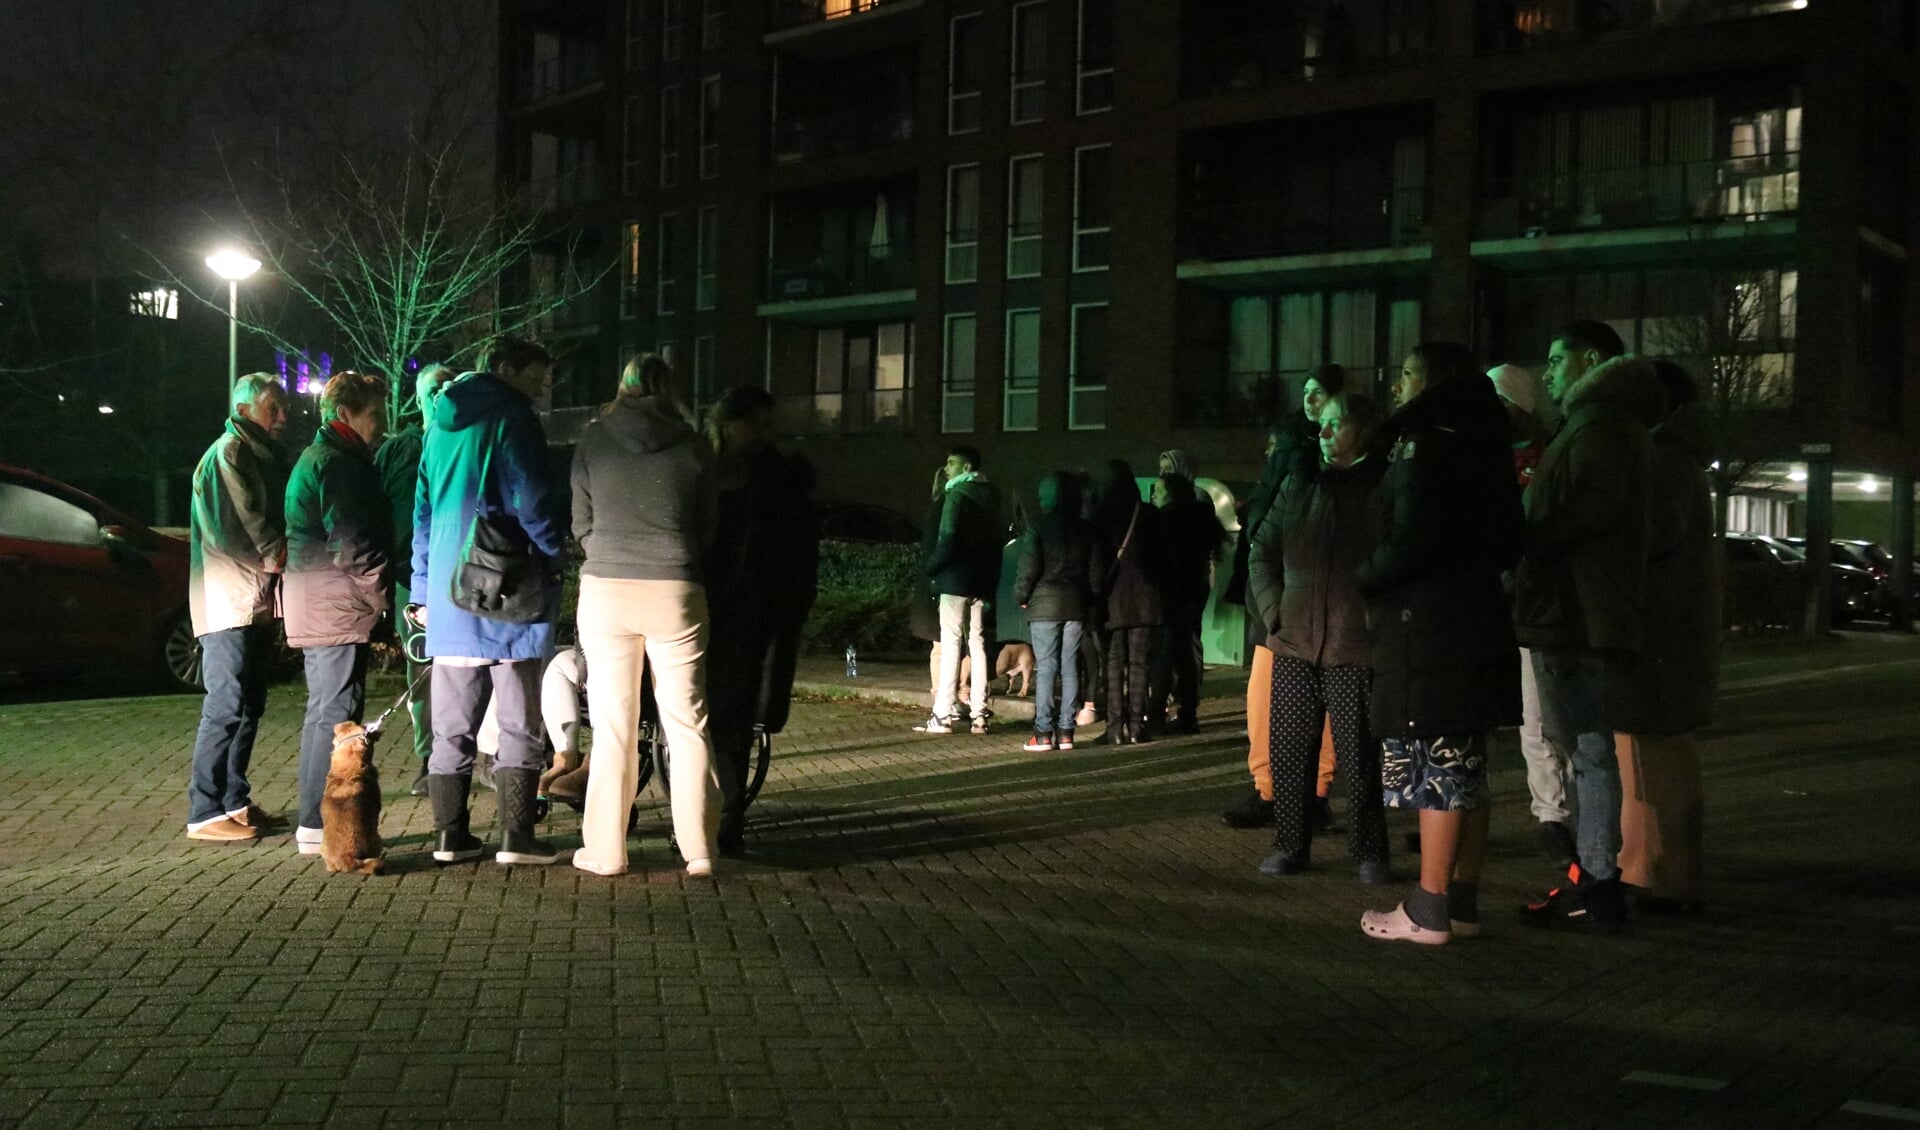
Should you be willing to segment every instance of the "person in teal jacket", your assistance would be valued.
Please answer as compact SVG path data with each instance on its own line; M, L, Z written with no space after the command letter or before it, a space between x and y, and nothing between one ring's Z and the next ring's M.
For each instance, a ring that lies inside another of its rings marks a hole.
M476 753L475 737L492 696L501 732L496 781L502 832L498 863L553 863L560 853L533 837L537 780L544 761L539 706L541 666L553 651L567 524L548 467L544 435L532 399L545 394L551 367L551 355L533 342L506 337L491 347L481 369L448 385L435 404L422 451L415 503L410 617L426 628L426 654L432 658L433 751L429 761L428 793L438 835L434 858L440 864L475 860L483 851L469 829L468 799ZM451 596L455 574L483 493L491 514L523 532L540 558L547 589L547 611L537 622L513 623L479 617L454 606Z

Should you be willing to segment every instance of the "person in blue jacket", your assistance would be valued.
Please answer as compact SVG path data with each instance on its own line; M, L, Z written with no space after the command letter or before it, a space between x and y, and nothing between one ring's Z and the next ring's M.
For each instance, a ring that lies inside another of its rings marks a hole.
M482 855L482 843L470 833L468 802L476 753L475 739L490 698L495 698L500 737L496 777L502 838L496 862L550 864L560 853L534 837L537 781L544 760L539 702L541 668L553 651L567 523L547 465L545 438L534 408L534 397L545 396L552 357L536 343L508 336L491 346L480 370L447 385L434 405L421 456L415 504L411 592L416 602L407 613L426 630L426 654L432 659L431 695L434 741L428 768L428 790L437 836L433 859L442 864L472 860ZM535 623L513 623L479 617L454 606L451 589L483 492L491 511L508 526L517 524L541 558L548 593L546 613Z

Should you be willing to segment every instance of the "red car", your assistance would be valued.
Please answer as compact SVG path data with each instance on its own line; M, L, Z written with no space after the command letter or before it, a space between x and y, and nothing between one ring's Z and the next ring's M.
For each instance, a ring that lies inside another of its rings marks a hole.
M188 617L187 600L190 559L188 542L158 532L80 490L21 469L0 465L0 594L0 673L37 676L110 672L150 679L177 691L199 688L200 652Z

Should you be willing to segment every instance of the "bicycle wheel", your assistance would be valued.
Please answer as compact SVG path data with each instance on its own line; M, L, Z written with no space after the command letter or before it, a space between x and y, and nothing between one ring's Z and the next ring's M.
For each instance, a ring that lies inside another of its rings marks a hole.
M771 737L762 726L756 725L754 729L755 744L754 765L743 800L742 808L753 803L759 794L764 784L770 768L771 746Z

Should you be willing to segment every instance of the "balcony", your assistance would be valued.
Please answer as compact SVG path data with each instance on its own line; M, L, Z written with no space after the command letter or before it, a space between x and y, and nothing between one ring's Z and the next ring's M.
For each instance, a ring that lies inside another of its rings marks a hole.
M1799 155L1796 150L1759 157L1728 158L1619 168L1528 174L1488 185L1476 214L1476 238L1493 239L1670 226L1725 220L1752 221L1795 213L1798 207Z
M779 395L775 397L774 426L778 434L793 436L821 436L866 433L899 434L911 429L911 389L892 389Z
M1256 199L1216 205L1190 205L1182 223L1181 254L1184 259L1234 260L1414 246L1428 243L1424 185L1404 188L1369 191L1356 189L1319 210L1290 209L1284 200Z
M1182 91L1189 97L1329 78L1424 59L1430 50L1433 0L1354 0L1350 2L1271 3L1222 5L1216 0L1187 0L1184 13Z
M815 113L775 123L774 156L777 163L789 163L874 150L913 140L915 130L911 110L867 107L863 106Z
M601 78L599 53L580 51L549 58L526 66L518 75L516 90L518 106L527 107L558 100L597 84Z
M1589 42L1602 39L1648 33L1681 26L1717 23L1806 9L1809 0L1615 0L1601 5L1581 0L1479 0L1480 48L1483 54Z
M1206 375L1181 384L1175 405L1175 425L1181 427L1235 427L1270 426L1298 419L1301 410L1299 392L1311 369L1292 371L1265 370ZM1383 406L1391 405L1390 386L1399 368L1345 366L1354 390L1368 392Z
M776 29L796 28L888 10L900 10L918 6L921 0L771 0L771 24Z
M817 255L810 259L790 258L769 262L768 269L767 300L776 303L800 302L903 290L914 287L913 265L905 247L882 254L868 252L849 255Z
M535 173L526 183L526 205L530 211L543 212L579 207L598 201L602 195L602 182L597 161L589 161L564 171Z

